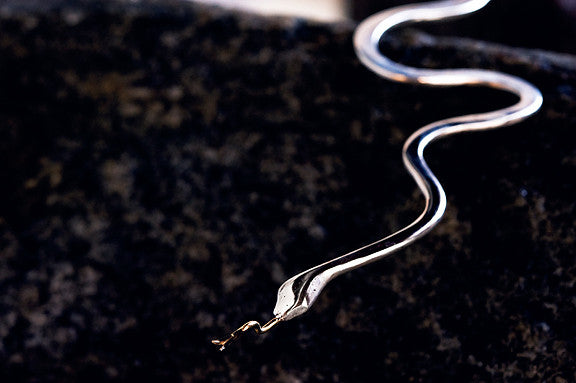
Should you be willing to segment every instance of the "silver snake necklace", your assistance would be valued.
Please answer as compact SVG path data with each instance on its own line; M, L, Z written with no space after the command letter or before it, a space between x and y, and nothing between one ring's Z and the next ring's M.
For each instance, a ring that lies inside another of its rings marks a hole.
M539 90L527 81L511 75L493 71L477 69L447 69L437 70L408 67L392 61L380 52L379 44L384 34L392 28L418 22L445 19L472 13L484 7L490 0L449 0L396 7L376 14L362 21L355 30L354 45L357 56L364 65L378 75L391 81L434 86L484 86L509 92L518 96L518 102L511 106L491 112L454 117L431 123L414 132L405 142L402 153L404 165L415 180L425 199L425 208L419 217L406 227L382 239L307 270L285 281L279 289L273 319L263 325L256 321L249 321L235 331L225 340L212 340L223 351L229 342L236 339L243 333L251 329L258 333L267 332L277 324L300 316L309 309L327 284L338 275L383 258L407 246L433 229L441 219L445 212L447 201L443 187L428 166L424 158L424 151L428 144L440 138L457 133L494 129L518 123L537 112L542 104L542 96Z

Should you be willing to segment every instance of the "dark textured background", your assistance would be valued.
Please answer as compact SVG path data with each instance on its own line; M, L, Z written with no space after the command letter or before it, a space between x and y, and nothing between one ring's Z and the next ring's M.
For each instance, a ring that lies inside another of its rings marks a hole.
M576 344L576 57L447 38L435 38L412 30L387 38L382 49L409 65L436 67L470 66L503 70L533 81L546 97L542 111L528 122L502 130L446 139L429 149L429 161L448 191L449 205L444 221L429 236L394 257L334 280L308 315L283 324L264 337L247 336L222 354L209 342L250 319L269 320L279 284L292 274L388 234L417 216L424 203L399 160L403 140L418 127L441 118L508 105L512 97L484 89L431 89L391 83L378 79L357 62L351 44L352 22L325 26L292 19L268 19L177 2L54 2L50 3L2 1L0 13L0 382L545 382L575 382Z

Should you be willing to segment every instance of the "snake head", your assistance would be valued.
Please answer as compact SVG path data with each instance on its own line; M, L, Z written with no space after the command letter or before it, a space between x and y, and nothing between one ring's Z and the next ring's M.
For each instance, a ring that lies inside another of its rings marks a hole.
M284 320L292 319L305 313L317 298L324 287L331 279L323 271L323 267L317 267L306 271L291 278L282 284L278 291L277 301L274 310L274 315L280 317Z

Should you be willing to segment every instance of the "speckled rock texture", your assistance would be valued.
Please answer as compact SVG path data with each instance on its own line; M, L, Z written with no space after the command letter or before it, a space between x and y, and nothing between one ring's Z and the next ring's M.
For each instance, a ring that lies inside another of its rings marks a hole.
M377 78L356 60L351 43L353 23L322 25L294 19L256 17L180 2L60 2L56 4L2 1L0 9L0 382L576 382L576 57L453 38L435 38L417 31L402 31L386 39L382 49L406 64L436 68L462 66L498 69L529 79L542 90L546 101L541 113L520 125L496 131L446 138L428 151L429 163L446 187L450 203L444 220L429 236L392 258L337 278L306 316L282 324L265 336L246 336L221 354L210 342L249 320L269 320L279 285L295 273L389 234L417 217L424 203L399 158L403 141L418 127L441 118L504 106L514 101L510 96L482 88L434 89L391 83Z

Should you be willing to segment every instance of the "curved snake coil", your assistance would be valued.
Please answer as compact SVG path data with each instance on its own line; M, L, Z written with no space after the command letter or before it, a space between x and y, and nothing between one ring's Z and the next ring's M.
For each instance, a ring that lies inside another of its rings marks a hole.
M327 283L338 275L383 258L410 244L430 231L442 219L446 206L446 195L440 183L428 166L424 158L424 151L427 145L439 138L461 132L493 129L517 123L537 112L542 103L541 92L531 84L517 77L493 71L472 69L451 69L437 70L413 68L396 63L379 53L379 43L383 35L392 28L411 23L444 19L471 13L485 6L490 0L451 0L402 6L378 13L361 22L355 31L354 44L357 56L364 65L380 76L393 81L436 86L455 86L460 85L485 86L510 92L518 96L517 104L496 111L450 118L432 123L419 129L408 138L403 147L403 162L423 193L426 202L424 211L414 222L402 229L380 240L305 271L287 280L279 289L273 319L262 327L256 321L249 322L236 331L225 341L212 341L222 349L231 340L237 338L238 334L253 328L259 333L267 331L277 323L294 318L306 312L315 301Z

